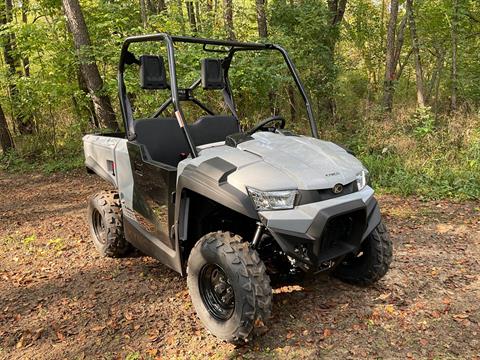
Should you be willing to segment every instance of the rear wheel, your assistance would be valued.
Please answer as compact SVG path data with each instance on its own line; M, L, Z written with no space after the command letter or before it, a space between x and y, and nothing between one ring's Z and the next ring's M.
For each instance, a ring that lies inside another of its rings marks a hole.
M115 257L120 257L126 255L132 248L130 244L125 240L123 228L123 222L121 206L118 192L113 191L103 191L94 195L89 199L88 206L88 217L91 235L95 246L102 256Z
M221 339L237 344L243 343L249 340L255 328L264 328L264 322L270 317L272 292L270 281L263 263L256 252L249 247L248 243L242 241L241 236L235 236L227 232L209 233L200 239L190 253L187 270L187 282L192 302L199 318L210 332Z
M355 285L366 286L370 285L378 281L388 272L392 259L393 246L387 230L382 221L362 243L360 250L357 254L347 256L344 260L335 270L333 275L341 280Z

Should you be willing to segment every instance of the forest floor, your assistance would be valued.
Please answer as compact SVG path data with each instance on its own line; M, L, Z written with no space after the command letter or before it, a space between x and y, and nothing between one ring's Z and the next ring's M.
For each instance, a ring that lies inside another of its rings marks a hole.
M195 359L212 358L216 359L247 358L254 359L337 358L402 358L480 359L480 204L472 202L427 201L391 196L380 196L379 200L395 246L393 266L385 278L373 287L360 288L344 284L325 275L310 279L298 285L274 289L273 314L267 333L246 346L237 348L218 340L204 331L192 308L184 279L151 258L141 257L122 259L100 258L92 244L86 222L86 201L88 196L107 186L96 178L79 171L67 174L44 175L0 173L0 359L169 359L182 358Z

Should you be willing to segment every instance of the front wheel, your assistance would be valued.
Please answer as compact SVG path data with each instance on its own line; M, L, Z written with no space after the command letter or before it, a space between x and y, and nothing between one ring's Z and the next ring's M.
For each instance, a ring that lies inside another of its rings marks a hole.
M363 242L358 253L347 256L344 260L335 270L333 275L341 280L355 285L366 286L370 285L378 281L388 272L392 259L393 246L387 230L382 221L379 224Z
M221 339L232 343L239 344L248 341L255 327L263 327L271 312L272 291L269 278L264 265L255 250L251 249L247 243L242 241L240 236L221 231L205 235L196 244L189 255L187 271L187 282L192 302L198 316L208 330L214 335Z

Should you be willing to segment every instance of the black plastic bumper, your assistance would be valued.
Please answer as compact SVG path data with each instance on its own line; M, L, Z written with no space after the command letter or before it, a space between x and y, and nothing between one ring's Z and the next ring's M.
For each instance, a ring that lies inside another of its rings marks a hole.
M365 204L362 200L357 200L324 209L319 212L306 233L289 232L269 227L270 232L284 252L295 260L305 271L317 271L332 265L334 260L354 251L359 248L361 243L377 226L380 222L381 216L377 200L373 197Z

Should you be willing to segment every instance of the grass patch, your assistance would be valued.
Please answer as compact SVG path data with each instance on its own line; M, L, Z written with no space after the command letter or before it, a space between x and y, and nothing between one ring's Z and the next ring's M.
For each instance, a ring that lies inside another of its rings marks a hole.
M32 234L32 235L25 237L22 241L23 245L28 248L32 247L37 238L35 234Z
M66 172L83 167L84 165L83 153L70 153L63 155L59 154L48 157L38 157L24 156L16 152L11 152L0 158L0 169L5 171L22 173L31 172L41 172L45 174L49 174L59 172Z

